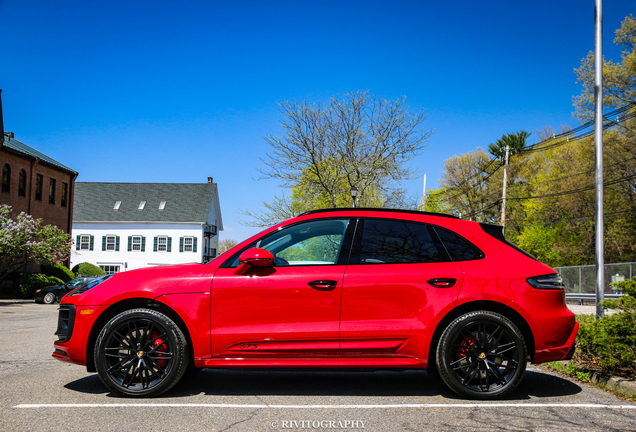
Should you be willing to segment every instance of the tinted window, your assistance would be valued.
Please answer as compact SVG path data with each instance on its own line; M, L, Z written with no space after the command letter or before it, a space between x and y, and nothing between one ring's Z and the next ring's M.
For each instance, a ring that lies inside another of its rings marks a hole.
M359 264L382 263L424 263L441 261L438 249L425 224L379 219L365 219L360 243Z
M459 235L447 229L435 226L434 228L439 237L450 256L453 261L461 261L474 260L484 258L483 252Z

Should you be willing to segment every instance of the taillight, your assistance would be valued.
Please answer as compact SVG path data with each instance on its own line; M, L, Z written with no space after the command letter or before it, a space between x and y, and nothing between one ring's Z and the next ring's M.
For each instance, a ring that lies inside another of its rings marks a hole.
M527 282L533 287L539 289L553 289L564 290L565 288L562 277L558 274L548 274L550 275L545 275L527 278Z

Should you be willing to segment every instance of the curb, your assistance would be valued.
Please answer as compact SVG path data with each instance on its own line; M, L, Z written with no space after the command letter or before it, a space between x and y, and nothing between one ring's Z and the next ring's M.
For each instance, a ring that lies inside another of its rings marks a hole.
M636 381L633 379L613 376L599 371L581 368L577 364L577 369L582 372L591 374L591 377L589 383L596 385L595 386L611 390L617 394L626 397L636 397ZM563 373L568 376L577 379L564 371L563 372L547 367L551 370L556 372ZM566 367L570 364L570 361L560 361L559 363Z
M35 303L34 300L24 299L0 299L0 305L11 304L24 304Z
M609 388L619 394L627 396L636 397L636 382L632 379L630 379L608 375L597 371L585 371L591 373L591 377L590 381L594 384Z

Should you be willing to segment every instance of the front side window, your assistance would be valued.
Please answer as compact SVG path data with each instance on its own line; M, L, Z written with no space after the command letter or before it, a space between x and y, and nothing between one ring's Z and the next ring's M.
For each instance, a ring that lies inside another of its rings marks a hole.
M243 249L244 250L251 247L258 247L270 251L275 257L275 266L300 265L333 265L338 263L349 223L349 219L324 219L296 224L277 231ZM238 259L240 252L228 260L225 266L230 267L236 267L239 263Z
M378 219L365 219L363 223L361 236L357 236L356 245L354 249L354 262L361 264L415 263L426 263L444 261L445 253L441 255L438 249L437 241L432 237L426 224L405 221Z

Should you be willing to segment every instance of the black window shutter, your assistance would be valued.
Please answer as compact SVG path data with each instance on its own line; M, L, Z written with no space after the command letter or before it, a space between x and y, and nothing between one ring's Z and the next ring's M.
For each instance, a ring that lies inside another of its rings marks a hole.
M172 237L167 237L167 252L171 252Z
M197 239L195 236L193 239L193 252L197 252Z
M132 236L128 236L128 249L126 250L131 251L132 251Z
M145 237L142 237L141 240L141 251L144 252L145 252Z
M94 250L94 236L92 235L90 235L90 237L89 250L92 251Z
M120 243L120 237L118 236L116 236L116 240L115 251L119 251Z
M154 242L153 251L156 252L157 252L157 249L158 237L154 237Z
M106 236L102 236L102 251L106 251Z
M80 235L77 235L76 238L76 250L80 250Z
M185 237L180 237L179 252L183 252L184 238Z

